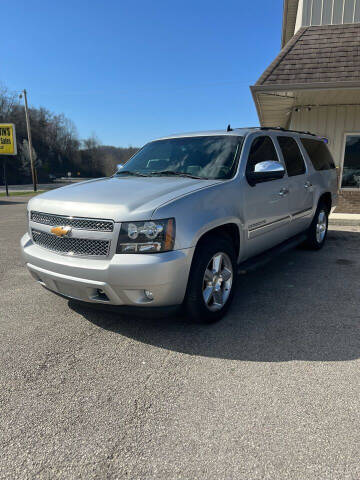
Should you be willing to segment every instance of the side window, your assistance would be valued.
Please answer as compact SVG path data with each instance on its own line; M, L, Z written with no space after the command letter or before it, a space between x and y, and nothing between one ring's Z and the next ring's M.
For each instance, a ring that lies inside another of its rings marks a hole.
M261 162L270 160L275 161L279 161L278 155L277 155L274 144L272 140L269 136L260 136L255 138L251 146L248 159L247 168L247 172L253 172L256 164Z
M334 162L330 153L326 145L323 141L319 140L312 139L306 138L301 138L301 141L316 171L317 170L327 170L335 168Z
M305 164L300 150L298 145L294 138L290 137L283 136L279 136L277 139L279 143L284 159L284 160L287 169L288 177L305 174L306 170Z

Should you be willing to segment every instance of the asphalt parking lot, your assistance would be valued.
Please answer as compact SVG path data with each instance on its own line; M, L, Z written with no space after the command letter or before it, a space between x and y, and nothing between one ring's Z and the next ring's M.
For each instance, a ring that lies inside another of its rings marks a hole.
M138 318L84 307L51 294L36 284L24 268L19 251L19 240L26 228L25 214L26 196L0 200L0 479L204 479L271 480L360 479L360 289L360 227L332 227L326 247L319 253L297 249L285 254L256 271L241 275L235 302L226 318L214 326L189 325L182 317Z

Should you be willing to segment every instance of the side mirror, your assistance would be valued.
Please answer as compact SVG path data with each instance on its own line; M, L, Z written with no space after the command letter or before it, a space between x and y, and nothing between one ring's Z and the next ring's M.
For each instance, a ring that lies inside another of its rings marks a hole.
M285 174L285 169L283 165L279 162L275 161L262 161L264 162L257 163L254 168L254 172L248 172L246 176L248 181L251 186L255 186L258 182L259 183L283 178Z

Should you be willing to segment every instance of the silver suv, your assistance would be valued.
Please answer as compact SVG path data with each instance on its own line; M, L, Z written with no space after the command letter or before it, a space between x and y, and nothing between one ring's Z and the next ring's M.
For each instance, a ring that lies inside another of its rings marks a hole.
M214 131L170 136L148 143L111 177L92 180L50 191L31 199L28 205L29 228L21 241L23 256L33 278L46 288L66 297L88 302L151 308L183 304L189 316L197 322L212 322L221 318L229 307L234 295L238 264L301 234L308 247L320 250L326 239L329 211L336 202L337 176L332 158L323 140L311 134L266 128L230 129L226 131Z

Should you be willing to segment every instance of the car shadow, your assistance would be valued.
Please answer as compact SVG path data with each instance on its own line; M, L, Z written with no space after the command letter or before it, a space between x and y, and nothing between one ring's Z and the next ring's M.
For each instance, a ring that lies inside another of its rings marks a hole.
M283 254L257 270L240 274L233 305L224 319L214 325L197 325L189 323L183 315L172 315L166 318L143 318L112 311L94 309L90 306L70 301L68 306L86 319L99 327L138 341L161 348L187 354L235 360L262 362L311 361L344 361L359 358L360 348L360 297L359 290L360 264L359 254L360 244L360 233L331 231L326 245L319 253L298 249Z

